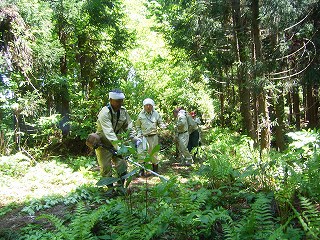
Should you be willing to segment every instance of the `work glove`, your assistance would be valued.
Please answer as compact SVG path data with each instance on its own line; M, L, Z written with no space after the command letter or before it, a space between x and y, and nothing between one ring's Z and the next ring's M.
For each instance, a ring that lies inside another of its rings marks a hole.
M132 140L136 147L137 147L142 143L142 139L138 136L137 136L132 139Z
M142 145L142 139L138 138L136 142L136 147L138 147L141 143Z
M164 123L160 125L160 126L161 129L165 129L169 126L168 125Z

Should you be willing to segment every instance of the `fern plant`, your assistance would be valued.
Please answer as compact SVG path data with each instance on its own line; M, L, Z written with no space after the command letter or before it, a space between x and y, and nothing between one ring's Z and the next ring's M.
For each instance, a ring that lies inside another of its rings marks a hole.
M56 230L55 233L56 239L75 240L84 239L88 240L95 239L91 231L94 226L101 218L106 210L106 207L104 206L92 211L89 211L81 201L77 206L74 217L69 225L65 225L65 222L61 219L53 215L44 214L38 217L38 219L46 219L50 221L54 226Z
M318 199L320 198L320 180L319 182L320 176L320 170L319 172L320 167L320 163L319 158L320 160L320 154L318 149L315 144L314 146L313 153L307 163L306 177L306 184L304 185L305 189L307 189L310 196L315 198Z
M312 202L308 199L302 196L299 197L302 209L301 213L290 203L291 206L296 218L298 219L302 227L305 232L308 239L320 239L320 215L319 210L318 210L316 205L312 204Z
M271 198L261 193L257 195L256 200L251 207L251 208L244 212L244 217L237 221L229 219L223 226L225 231L226 239L233 239L231 240L240 239L267 239L273 232L275 228L271 209L270 204L271 206Z

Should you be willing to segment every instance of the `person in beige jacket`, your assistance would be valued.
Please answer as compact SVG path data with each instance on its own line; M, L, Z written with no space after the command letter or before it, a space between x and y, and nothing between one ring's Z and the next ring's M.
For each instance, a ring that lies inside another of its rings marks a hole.
M189 138L189 129L186 111L181 108L176 108L173 112L175 119L176 119L175 124L175 138L178 144L179 156L180 160L183 165L189 166L193 163L193 159L187 147L188 146Z
M143 102L143 110L139 114L135 124L137 132L137 135L141 140L137 147L137 151L140 156L143 156L143 154L146 150L151 155L153 148L159 144L158 128L164 128L167 126L163 122L162 118L158 112L154 109L155 105L154 101L150 98L146 98ZM153 168L152 170L155 172L158 172L158 166L159 162L157 152L151 156L151 161ZM143 168L139 174L144 175Z
M109 92L109 104L102 108L98 115L97 124L97 128L96 133L100 136L102 144L104 145L104 147L100 146L95 150L97 158L100 168L100 173L102 177L112 177L112 161L114 165L119 178L123 176L127 173L127 162L122 158L113 154L111 150L118 151L120 147L118 146L119 142L119 134L129 131L133 132L133 124L131 119L126 109L122 106L125 96L122 91L118 89L114 89ZM124 180L119 182L123 187ZM114 185L108 185L109 188Z

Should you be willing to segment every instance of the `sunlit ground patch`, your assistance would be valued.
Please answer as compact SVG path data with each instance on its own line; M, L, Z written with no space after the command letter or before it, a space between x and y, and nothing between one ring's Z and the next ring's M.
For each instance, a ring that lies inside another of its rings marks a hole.
M0 202L0 206L4 206L13 202L17 203L36 198L40 198L51 195L59 195L64 196L73 191L78 187L84 184L95 184L96 180L87 176L86 177L80 172L75 172L65 164L62 164L55 161L51 161L32 164L25 164L24 168L17 174L4 170L9 166L13 167L19 165L22 161L26 163L26 157L22 158L16 156L6 157L0 157L1 169L0 180L0 193L1 197Z

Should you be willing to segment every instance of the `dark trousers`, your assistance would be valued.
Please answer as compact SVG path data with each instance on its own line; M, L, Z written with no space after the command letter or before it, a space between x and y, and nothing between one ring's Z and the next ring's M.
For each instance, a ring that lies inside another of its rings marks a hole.
M191 152L191 150L195 147L199 146L199 131L197 130L193 131L189 136L189 140L187 148L188 148L189 152Z

